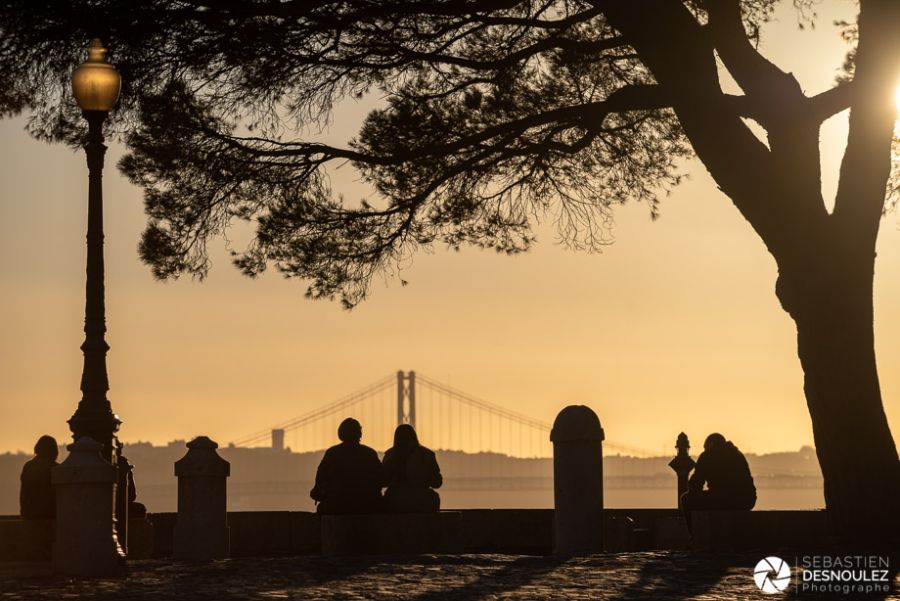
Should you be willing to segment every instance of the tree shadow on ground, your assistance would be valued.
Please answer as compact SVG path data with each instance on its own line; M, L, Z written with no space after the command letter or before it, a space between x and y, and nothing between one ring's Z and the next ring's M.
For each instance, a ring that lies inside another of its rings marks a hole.
M563 558L538 556L521 556L510 561L503 561L501 567L495 570L489 569L490 565L500 563L497 559L486 557L459 557L459 564L467 564L481 568L477 577L461 586L425 592L410 598L410 601L429 601L474 600L485 598L494 595L500 595L512 593L542 578L567 560ZM448 557L437 558L439 563L446 564Z
M689 599L706 594L722 580L735 563L727 557L713 556L700 558L692 557L687 554L668 554L644 560L637 573L637 577L618 592L610 601L620 601L649 598L668 599Z
M486 570L498 563L495 558L469 555L387 555L381 556L361 555L359 556L336 556L332 557L308 556L297 561L298 558L285 558L271 565L272 571L277 574L277 581L289 586L320 586L335 582L346 582L369 571L392 573L397 578L401 577L392 566L401 567L411 565L419 566L424 572L420 573L423 579L427 577L427 570L450 566L470 566L474 569ZM543 558L531 557L526 559L538 560Z

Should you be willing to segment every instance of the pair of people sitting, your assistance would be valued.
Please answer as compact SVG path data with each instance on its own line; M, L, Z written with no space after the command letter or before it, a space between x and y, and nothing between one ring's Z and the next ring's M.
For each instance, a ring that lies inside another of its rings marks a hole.
M317 503L317 512L324 514L360 514L386 512L403 513L436 512L440 507L440 498L435 489L442 485L442 477L434 452L419 444L414 428L407 424L398 426L394 434L394 444L380 462L375 450L361 443L362 429L358 421L348 417L339 425L338 434L341 443L327 450L317 470L315 484L310 494Z

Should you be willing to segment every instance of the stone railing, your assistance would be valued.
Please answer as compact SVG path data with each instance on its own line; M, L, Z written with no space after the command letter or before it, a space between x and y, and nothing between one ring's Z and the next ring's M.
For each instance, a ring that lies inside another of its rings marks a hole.
M595 413L586 406L568 406L556 417L551 434L554 452L554 509L472 509L428 514L335 516L293 511L227 512L227 481L231 465L218 455L216 442L201 436L187 444L188 452L174 465L178 483L178 512L150 514L142 520L129 520L128 558L136 559L154 556L198 561L229 557L322 554L439 553L589 554L604 551L698 548L703 549L745 549L797 544L826 544L832 539L828 513L799 511L696 512L693 541L678 509L605 509L603 496L602 427ZM57 495L57 522L0 517L0 561L43 561L53 558L55 569L72 575L112 572L122 552L112 527L114 510L109 502L115 489L115 469L100 456L97 443L84 438L69 447L71 456L52 473ZM684 491L693 462L688 454L689 442L683 433L677 440L678 455L670 464L677 474L678 495ZM97 500L91 504L78 501L86 497Z

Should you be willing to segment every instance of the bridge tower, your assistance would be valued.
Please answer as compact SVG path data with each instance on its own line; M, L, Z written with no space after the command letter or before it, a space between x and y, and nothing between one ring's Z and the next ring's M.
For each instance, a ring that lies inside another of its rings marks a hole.
M416 428L416 409L415 371L410 371L406 374L402 371L397 371L397 425L409 424Z

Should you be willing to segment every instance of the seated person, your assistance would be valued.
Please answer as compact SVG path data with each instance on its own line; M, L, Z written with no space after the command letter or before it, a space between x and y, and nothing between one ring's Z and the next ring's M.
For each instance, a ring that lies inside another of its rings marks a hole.
M25 519L55 519L55 493L51 481L51 469L57 465L58 451L57 441L48 434L40 437L34 447L35 457L24 464L21 475L20 502L20 514Z
M128 496L128 506L127 515L129 519L136 518L145 518L147 514L146 506L142 503L136 501L136 486L134 478L134 467L123 454L124 444L116 439L114 443L117 449L117 463L119 480L118 485L120 487L127 486Z
M134 518L147 518L147 508L143 503L135 501L137 497L133 472L133 467L130 463L127 474L128 488L128 500L129 498L128 513L129 519Z
M731 441L727 441L721 434L714 433L708 436L704 444L704 452L700 454L693 473L688 481L689 489L682 497L682 505L689 528L691 511L700 510L751 510L756 503L756 491L751 473L745 457Z
M414 428L406 423L396 427L393 447L385 452L382 464L387 486L384 499L387 510L396 513L437 512L440 508L440 498L435 489L442 485L442 477L434 452L420 445Z
M347 418L339 425L338 434L341 443L327 450L317 470L314 487L309 494L318 503L317 512L324 514L356 514L375 513L381 511L381 502L382 472L378 454L370 447L360 444L362 429L358 421L352 418Z

